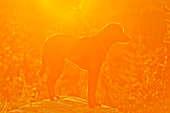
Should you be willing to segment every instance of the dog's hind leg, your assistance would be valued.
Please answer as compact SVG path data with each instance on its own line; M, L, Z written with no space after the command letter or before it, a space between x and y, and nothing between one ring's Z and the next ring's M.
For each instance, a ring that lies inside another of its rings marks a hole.
M47 87L50 100L55 100L55 96L56 98L60 98L55 95L55 86L56 82L63 70L64 66L65 59L63 58L59 58L61 59L56 60L58 61L52 62L51 63L49 66L49 74L47 80Z

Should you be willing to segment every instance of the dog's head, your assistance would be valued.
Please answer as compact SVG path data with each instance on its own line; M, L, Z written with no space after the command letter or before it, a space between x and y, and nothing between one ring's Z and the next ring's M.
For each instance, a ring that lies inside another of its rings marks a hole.
M118 23L109 23L111 24L107 24L100 32L100 34L104 40L106 40L110 41L114 43L116 42L125 43L131 40L131 36L130 38L124 31L123 27L120 27L122 26Z
M108 34L110 34L112 38L114 38L116 42L119 42L124 43L130 41L131 39L124 31L123 27L121 27L121 25L117 23L110 23L112 24L108 24L107 26L110 33Z

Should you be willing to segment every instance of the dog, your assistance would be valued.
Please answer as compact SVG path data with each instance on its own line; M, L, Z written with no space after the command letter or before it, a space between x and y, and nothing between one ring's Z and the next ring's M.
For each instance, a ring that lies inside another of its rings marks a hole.
M88 105L90 108L94 108L99 105L96 101L95 97L98 78L99 76L100 69L105 58L111 46L117 42L124 43L130 41L131 38L126 34L124 33L124 29L117 23L110 23L105 26L94 35L86 37L77 38L72 36L62 34L58 34L50 37L47 41L44 42L42 49L42 66L39 75L42 76L44 75L47 65L49 69L49 74L47 80L47 87L50 100L55 100L56 98L59 99L59 97L55 95L54 88L55 88L55 84L57 80L62 72L64 67L65 61L67 59L74 63L76 65L83 69L88 71Z

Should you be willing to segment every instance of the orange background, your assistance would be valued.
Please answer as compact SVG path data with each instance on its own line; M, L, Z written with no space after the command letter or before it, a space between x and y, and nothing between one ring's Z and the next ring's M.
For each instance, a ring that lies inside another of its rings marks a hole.
M40 81L36 76L37 73L41 65L41 46L48 37L56 33L64 33L73 35L77 37L92 35L107 23L115 21L120 23L124 28L126 33L130 35L133 39L130 44L124 45L115 45L109 52L109 57L106 58L106 63L103 65L100 76L97 93L97 99L104 104L115 108L123 112L138 113L153 113L170 112L170 89L167 87L170 86L169 76L170 72L169 47L169 29L170 13L164 11L163 2L170 8L170 2L167 0L161 1L163 0L35 0L1 0L0 3L0 106L1 110L10 110L29 103L29 102L40 101L48 97L46 90L45 82L46 76ZM87 88L87 74L68 62L67 61L64 73L56 85L56 93L62 95L68 95L86 98Z

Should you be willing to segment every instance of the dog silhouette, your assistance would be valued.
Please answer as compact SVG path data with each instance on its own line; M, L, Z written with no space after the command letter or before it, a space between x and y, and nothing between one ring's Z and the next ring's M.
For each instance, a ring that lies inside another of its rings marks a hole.
M54 90L56 82L63 70L65 62L65 58L69 60L79 67L88 71L88 104L90 108L94 108L94 107L99 105L96 101L95 96L98 78L99 76L100 69L105 58L111 46L117 42L121 42L122 43L130 41L131 38L127 35L124 32L123 28L117 23L110 23L105 26L101 29L94 35L86 37L78 38L71 36L62 34L58 34L50 37L47 41L44 42L42 50L42 66L40 71L39 74L41 77L45 72L47 65L49 69L49 72L47 80L47 87L50 100L54 100L56 98L60 98L55 95L55 94Z

